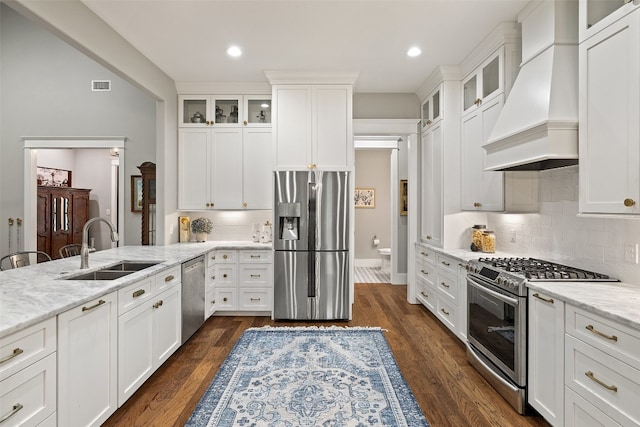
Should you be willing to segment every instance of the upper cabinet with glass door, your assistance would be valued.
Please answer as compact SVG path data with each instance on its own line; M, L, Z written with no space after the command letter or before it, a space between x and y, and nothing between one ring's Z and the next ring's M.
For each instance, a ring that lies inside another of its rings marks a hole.
M441 98L441 85L438 85L437 88L426 97L422 104L422 130L425 130L442 119Z
M640 2L636 0L580 0L579 15L579 41L581 42L595 34L636 9L640 7Z
M179 127L205 127L209 126L218 127L271 127L271 95L179 95Z
M272 108L271 95L244 95L244 113L243 124L247 127L271 127L272 123Z
M480 66L477 71L468 76L462 83L463 93L463 114L469 113L495 97L504 91L503 84L503 51L499 50Z

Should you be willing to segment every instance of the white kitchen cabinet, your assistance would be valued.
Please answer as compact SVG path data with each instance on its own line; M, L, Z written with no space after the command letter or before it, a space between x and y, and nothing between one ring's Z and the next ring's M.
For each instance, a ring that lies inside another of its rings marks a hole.
M504 92L504 49L501 48L489 57L474 70L465 77L462 82L462 107L463 115L467 114L482 107L500 94Z
M421 172L422 176L421 183L421 239L436 246L442 246L443 242L444 223L443 188L443 145L442 122L438 122L430 127L422 134L421 149Z
M2 425L14 426L21 425L38 425L51 417L55 420L56 402L56 318L51 318L0 339L0 407L0 417L2 417Z
M100 426L117 408L117 336L117 291L108 294L58 315L58 339L57 362L58 366L57 411L59 426Z
M504 172L490 171L485 171L486 152L483 147L486 143L502 109L503 103L503 93L485 102L462 117L462 199L461 206L464 210L487 211L504 211Z
M136 301L125 306L118 314L118 402L120 407L158 368L181 344L181 283L178 271L173 274L161 273L156 276L128 286L118 291L119 300ZM148 282L152 282L150 291L146 292Z
M280 170L306 170L310 169L329 170L351 170L354 163L352 125L352 85L273 85L274 147L275 167Z
M457 335L463 342L467 341L468 322L467 305L467 284L466 280L467 276L466 265L465 263L458 262L457 282L458 290L457 304L458 308L458 321Z
M421 124L423 132L442 118L441 88L441 86L437 86L427 97L426 99L422 101L421 112L422 110Z
M528 302L528 403L535 409L553 426L562 426L564 422L564 324L565 317L564 303L538 291L529 289Z
M640 332L594 313L566 304L565 335L565 392L568 397L565 402L565 417L567 425L611 425L636 426L640 424L640 407L637 400L640 395Z
M270 209L272 205L271 192L272 149L270 128L241 128L228 127L208 129L204 128L188 129L179 129L179 208L183 210L239 209Z
M634 7L631 12L607 26L599 25L600 30L581 43L579 47L579 164L579 212L584 213L621 214L640 214L640 123L637 119L640 115L640 22L640 9Z
M244 107L249 102L244 100L243 95L179 95L179 102L178 123L180 127L241 127L245 118ZM268 100L268 96L262 98Z
M582 42L596 33L612 24L640 7L640 3L636 1L626 0L579 0L579 41Z

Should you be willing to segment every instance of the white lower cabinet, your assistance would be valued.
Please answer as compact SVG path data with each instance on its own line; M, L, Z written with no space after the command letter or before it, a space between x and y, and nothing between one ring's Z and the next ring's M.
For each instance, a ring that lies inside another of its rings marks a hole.
M58 426L100 426L117 408L117 292L113 292L58 315L58 341L57 362L58 368L57 406Z
M181 344L181 281L176 281L160 292L155 292L156 284L164 286L164 282L161 277L151 278L153 284L149 296L140 293L144 288L146 280L129 286L119 291L119 299L128 299L132 295L139 294L140 302L132 306L127 310L119 313L118 320L118 402L120 406L130 397Z
M564 398L564 302L556 300L547 295L535 290L529 290L528 305L528 391L528 403L542 415L553 426L563 426Z

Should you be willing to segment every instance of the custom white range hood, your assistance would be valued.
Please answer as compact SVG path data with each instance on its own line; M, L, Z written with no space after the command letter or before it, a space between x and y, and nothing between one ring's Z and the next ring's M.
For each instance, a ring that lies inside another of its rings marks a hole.
M522 51L523 61L518 75L487 143L484 147L487 153L485 170L539 170L578 164L578 0L546 1L531 1L517 17L522 26Z

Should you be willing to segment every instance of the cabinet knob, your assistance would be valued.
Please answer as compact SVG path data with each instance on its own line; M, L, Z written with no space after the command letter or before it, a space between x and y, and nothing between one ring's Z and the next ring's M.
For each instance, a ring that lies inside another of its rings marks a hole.
M474 202L473 205L474 207L479 208L483 205L482 204L478 202Z
M245 202L243 202L242 206L245 208L249 205Z
M428 125L432 124L432 121L431 120L427 120L426 123Z
M247 119L246 121L245 119L243 122L244 125L247 125L248 123Z
M224 297L223 300L225 302L227 302L228 298L227 300L227 297Z
M317 165L313 163L311 164L310 164L307 166L309 170L310 169L316 169L317 167Z
M227 259L228 257L229 256L225 254L224 256L223 254L223 259Z
M637 203L632 199L627 198L627 199L624 200L624 206L629 207L631 207L635 205Z
M227 274L225 274L227 273L223 274L223 278L227 278Z
M482 99L478 98L474 101L474 105L478 106L482 103Z
M432 236L428 235L425 236L427 240L431 240L432 238Z

